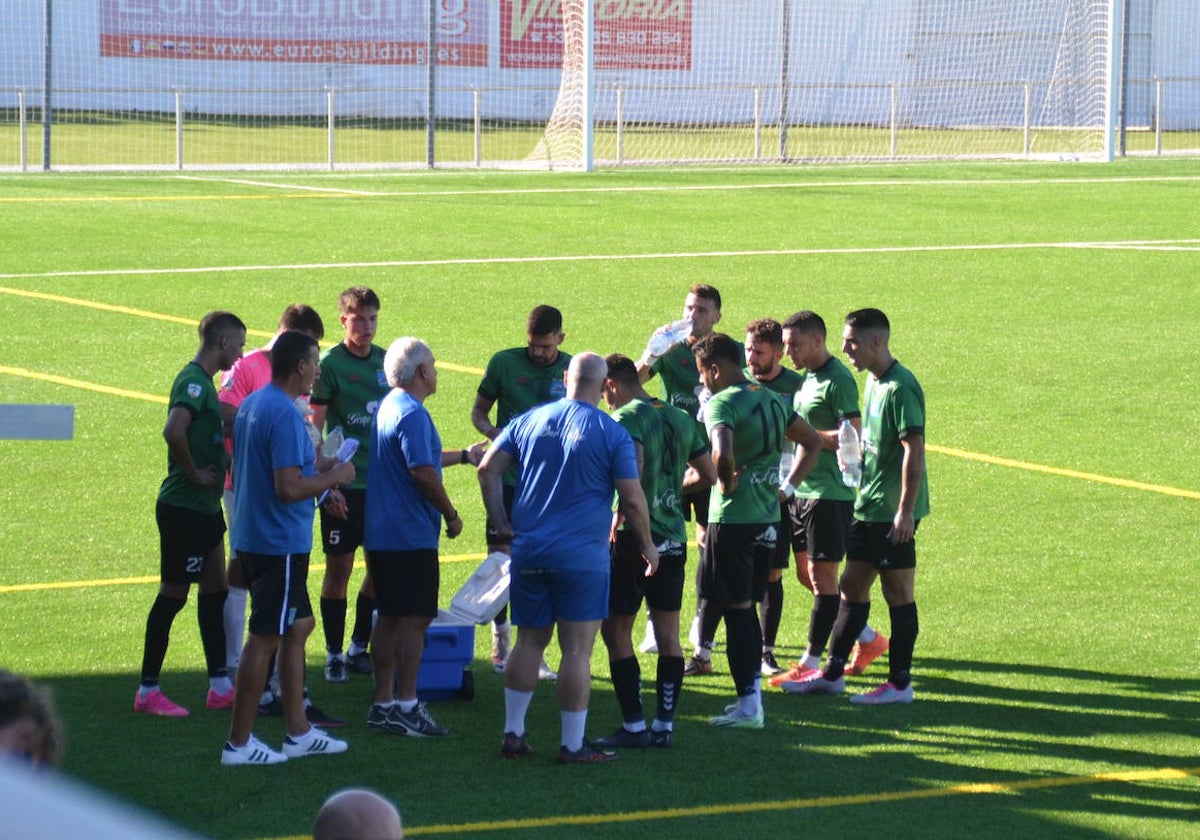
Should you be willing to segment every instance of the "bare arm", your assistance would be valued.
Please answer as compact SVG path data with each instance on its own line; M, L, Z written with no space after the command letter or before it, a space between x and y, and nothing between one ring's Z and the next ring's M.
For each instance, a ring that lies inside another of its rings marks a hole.
M798 445L797 456L785 482L794 487L806 477L815 465L823 448L826 448L823 434L819 432L797 415L787 429L787 438Z
M275 494L283 501L289 503L318 496L326 490L353 482L355 475L354 465L348 461L340 463L328 470L312 476L302 476L300 466L285 467L273 470Z
M449 498L442 481L437 472L432 466L424 465L408 470L418 491L428 499L441 513L447 524L447 536L452 539L458 536L462 532L463 523L455 507ZM460 453L454 453L456 457Z
M923 434L910 433L900 441L904 452L902 463L901 492L898 510L894 519L890 537L896 543L908 542L912 539L915 531L915 524L913 513L925 468L925 454Z
M719 426L710 432L710 439L712 447L711 459L714 465L717 476L717 485L722 495L730 495L737 489L738 477L734 455L733 430L726 426Z
M715 465L709 454L704 454L688 461L689 468L685 473L683 483L683 492L691 494L715 485L718 479Z
M162 434L174 461L180 465L190 482L204 489L212 488L221 477L215 465L210 465L201 470L197 468L191 454L187 440L187 431L193 420L193 415L189 410L177 405L170 410Z
M499 432L498 428L490 422L489 415L496 401L478 393L470 413L470 418L473 426L489 440L494 440Z
M504 509L503 498L503 474L517 462L512 453L493 447L488 450L479 466L477 474L487 515L491 522L496 533L494 538L497 544L509 544L513 538L512 526Z
M641 545L641 554L647 565L646 577L652 575L657 571L659 558L650 532L649 513L648 505L639 480L635 479L619 479L614 482L618 495L618 509L628 525L637 536Z

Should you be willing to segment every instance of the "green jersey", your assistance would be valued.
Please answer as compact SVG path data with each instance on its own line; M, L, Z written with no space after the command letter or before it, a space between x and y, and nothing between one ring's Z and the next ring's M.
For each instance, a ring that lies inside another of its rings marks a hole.
M223 476L227 465L218 395L212 379L199 364L192 361L180 372L173 383L168 405L168 413L176 407L183 407L193 417L186 431L187 445L195 467L201 470L211 465L216 466L218 476ZM193 484L168 449L168 468L166 477L161 484L158 499L164 503L209 514L220 512L222 481L218 479L212 488L206 490Z
M353 489L365 489L374 416L380 402L390 389L383 369L386 350L372 344L366 357L359 357L350 352L342 343L321 354L319 378L313 388L310 400L311 405L326 406L325 429L326 435L340 425L346 438L359 440L359 446L352 460L356 473L354 481L348 486Z
M793 397L793 407L798 415L819 431L836 430L842 418L851 418L860 416L858 404L858 387L853 375L843 363L831 355L823 365L808 372L799 391ZM854 501L856 493L855 488L846 486L842 479L834 450L822 449L815 465L804 481L797 487L795 495L800 498ZM796 444L789 442L785 448L784 460L790 465L795 454Z
M564 376L572 355L561 351L550 365L540 366L531 361L524 346L496 352L489 360L484 377L478 388L478 394L493 402L496 407L496 428L502 428L513 418L535 407L564 398L566 394ZM515 485L516 469L505 472L504 484Z
M925 434L925 401L923 391L913 374L896 361L892 365L881 377L868 376L865 388L862 444L864 453L862 480L855 506L855 518L866 522L887 523L892 522L898 510L901 493L904 451L900 441L909 434ZM923 473L913 512L914 519L919 520L930 513L927 474Z
M734 464L740 475L735 491L729 495L723 494L718 485L712 488L709 509L709 522L751 524L778 523L780 515L777 478L781 452L787 428L794 415L784 400L771 390L753 382L747 381L729 386L714 395L707 405L706 420L709 435L719 427L726 427L732 431Z
M642 448L641 484L649 506L651 531L656 540L666 539L681 543L686 542L686 528L681 501L683 478L689 461L704 454L709 450L694 421L681 410L657 400L649 402L636 398L613 412L613 417Z
M651 372L660 376L663 384L664 400L687 413L690 417L696 418L699 407L699 393L702 388L691 344L682 343L675 346L653 363L650 368Z

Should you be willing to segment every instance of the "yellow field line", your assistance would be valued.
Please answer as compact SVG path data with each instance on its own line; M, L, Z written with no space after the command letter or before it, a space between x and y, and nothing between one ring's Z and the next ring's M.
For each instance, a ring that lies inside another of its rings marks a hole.
M1030 790L1116 782L1130 783L1184 779L1200 775L1200 768L1163 768L1154 770L1109 772L1083 776L1041 778L1026 781L956 785L950 787L802 799L700 805L692 807L602 814L576 815L501 821L421 826L405 826L405 836L418 836L545 828L569 826L591 826L744 814L758 814L764 811L795 811L822 808L835 808L937 798L961 795L1007 794ZM298 836L277 840L305 840Z
M162 404L167 404L168 397L112 387L90 382L37 372L21 368L0 365L0 374L8 375L40 381L117 396Z
M80 588L132 585L142 585L158 583L160 579L158 575L120 578L30 583L26 584L0 585L0 594L6 594L22 592L36 592ZM439 563L479 562L486 556L482 553L467 553L463 554L440 556ZM322 563L310 563L309 572L322 572L326 566ZM359 568L366 568L360 563Z
M937 445L927 445L926 450L955 457L1001 466L1088 481L1092 482L1191 499L1200 499L1200 492L1112 477L983 454Z

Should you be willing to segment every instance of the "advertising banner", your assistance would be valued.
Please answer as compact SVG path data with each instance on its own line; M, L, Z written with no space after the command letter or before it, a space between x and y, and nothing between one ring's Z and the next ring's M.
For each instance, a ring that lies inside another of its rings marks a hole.
M595 67L607 70L690 70L692 65L692 0L595 0ZM501 0L500 64L502 68L529 69L552 69L562 66L565 36L560 0Z
M426 65L428 19L427 0L100 0L100 49L103 57L390 65ZM438 60L439 65L473 67L487 65L488 0L436 0Z

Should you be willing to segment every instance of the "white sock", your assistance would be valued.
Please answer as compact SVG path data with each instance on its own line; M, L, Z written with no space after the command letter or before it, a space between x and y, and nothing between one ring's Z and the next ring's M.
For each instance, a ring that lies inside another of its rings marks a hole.
M877 634L875 630L868 625L864 627L858 638L858 642L864 644L869 644L876 640Z
M259 705L264 705L272 702L275 696L273 692L269 690L265 690L260 696Z
M634 722L624 721L623 726L624 729L632 733L637 733L645 731L647 727L644 720Z
M747 717L753 717L757 715L760 708L760 697L758 693L752 693L747 695L738 697L738 711L743 715Z
M219 677L210 677L210 688L219 694L225 695L233 688L233 684L227 675Z
M245 615L247 600L247 590L230 586L223 610L223 621L226 637L226 666L230 669L235 669L239 662L244 640Z
M582 748L585 735L587 715L587 710L576 712L561 711L560 715L562 730L562 743L570 752L575 752Z
M364 646L360 646L357 642L352 639L347 649L347 653L348 657L353 657L363 653L368 649Z
M656 718L652 723L651 727L651 731L656 732L668 732L673 731L673 722L665 722Z
M519 736L525 734L525 717L533 697L533 692L517 691L506 687L504 691L505 709L505 731L514 733Z
M413 699L409 700L396 700L395 702L400 708L401 712L407 714L413 712L418 707L419 703L417 699Z
M820 662L820 658L811 654L806 651L801 661L802 666L807 668L814 669L819 668Z

